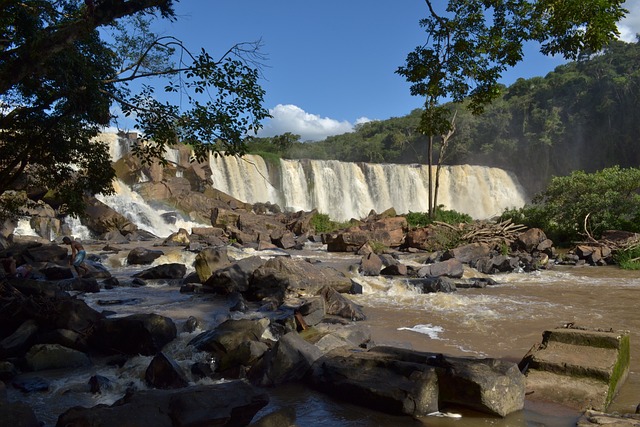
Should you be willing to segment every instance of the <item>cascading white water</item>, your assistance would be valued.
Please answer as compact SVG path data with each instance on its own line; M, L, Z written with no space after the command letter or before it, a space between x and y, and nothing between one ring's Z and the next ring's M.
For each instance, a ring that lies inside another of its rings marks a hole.
M289 210L311 210L315 208L336 220L365 217L372 209L381 212L392 207L399 213L428 211L428 166L418 165L375 164L307 160L281 160L278 173L270 173L268 166L260 156L249 155L241 159L230 157L211 158L212 178L214 187L243 201L251 203L271 201ZM501 213L504 209L523 206L526 201L524 191L514 175L502 169L478 166L463 165L459 166L444 166L441 171L438 203L450 209L465 213L477 219L485 219ZM269 181L270 176L280 177Z

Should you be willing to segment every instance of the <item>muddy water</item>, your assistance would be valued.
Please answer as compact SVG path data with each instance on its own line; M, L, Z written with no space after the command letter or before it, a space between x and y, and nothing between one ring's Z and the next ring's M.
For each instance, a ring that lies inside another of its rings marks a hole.
M504 358L516 362L536 343L540 341L543 330L570 324L591 328L629 330L631 339L631 366L629 378L610 407L610 411L633 412L640 401L640 294L640 273L624 271L614 267L593 267L567 268L557 267L553 270L527 274L510 274L493 277L502 284L484 289L462 289L452 294L415 294L398 284L393 285L384 293L371 293L356 297L358 301L365 305L374 339L377 344L387 344L463 356ZM499 426L524 425L544 425L551 426L574 425L578 414L566 409L529 400L524 413L502 420L472 417L454 421L456 426L492 425ZM430 419L426 425L450 425L453 420L437 421ZM373 283L379 292L384 285Z
M640 296L640 273L605 267L557 268L551 271L494 276L499 285L482 289L459 290L451 294L419 294L402 281L379 278L357 278L365 292L353 298L363 306L368 318L363 324L369 327L376 345L386 344L462 356L503 358L516 362L540 339L543 331L570 323L591 328L629 330L631 335L631 373L620 394L609 408L613 411L633 412L640 399L640 311L637 307ZM429 417L417 420L406 417L395 417L336 401L295 384L269 390L271 402L258 416L285 406L295 406L298 426L378 426L387 427L422 426L449 427L494 426L498 427L527 426L565 427L574 425L579 413L556 405L527 400L525 410L501 419L450 408L463 417L458 419ZM180 294L177 285L158 282L142 288L120 288L86 296L88 302L100 309L113 309L120 315L142 312L154 312L173 318L179 326L192 314L201 320L201 329L213 327L227 317L225 309L207 296ZM138 387L144 388L143 373L149 359L133 360L124 372L112 372L98 364L90 368L88 372L58 373L59 379L52 376L53 392L46 394L24 395L9 389L9 399L23 400L33 405L40 419L48 426L54 425L58 414L75 405L92 406L99 403L110 404L123 394L116 392L112 395L92 396L86 392L86 382L89 375L100 374L113 379L123 391L133 379ZM186 368L201 355L185 352L186 344L198 331L191 336L182 334L177 345L166 351ZM356 257L342 256L317 251L294 256L315 257L326 263L334 262L348 264L356 262ZM124 277L131 274L131 269L123 266L124 250L121 255L108 258L106 265L114 275ZM156 263L177 262L192 265L194 255L183 252L169 254ZM133 303L106 307L97 307L98 300L120 299L133 299ZM235 258L252 254L233 254ZM48 373L36 373L46 378Z

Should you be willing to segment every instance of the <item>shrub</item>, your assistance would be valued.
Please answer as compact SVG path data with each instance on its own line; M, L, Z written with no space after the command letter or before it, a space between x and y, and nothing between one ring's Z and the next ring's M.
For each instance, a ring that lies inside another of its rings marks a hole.
M605 230L615 229L636 232L640 231L640 169L636 168L621 169L618 165L589 174L582 171L575 171L568 176L553 178L546 189L534 197L531 204L517 210L506 211L501 218L512 218L515 222L543 229L548 236L557 243L566 243L584 239L585 220L588 216L587 229L594 238L599 238Z
M633 247L617 252L614 258L615 261L621 268L629 270L640 270L640 245Z
M450 224L468 223L472 222L472 218L467 214L461 213L454 210L447 210L440 208L435 211L435 216L433 220L429 218L429 214L425 212L409 212L405 217L410 228L425 227L435 221L444 222Z

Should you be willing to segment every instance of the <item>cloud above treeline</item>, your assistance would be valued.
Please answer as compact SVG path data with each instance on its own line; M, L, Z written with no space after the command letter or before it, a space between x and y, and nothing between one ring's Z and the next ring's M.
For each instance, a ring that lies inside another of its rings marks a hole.
M637 34L640 33L640 0L628 0L624 3L624 7L628 10L628 15L619 22L618 27L620 34L620 39L627 42L637 42Z
M355 123L351 123L348 121L340 121L333 119L306 112L298 106L290 104L284 105L280 104L269 110L272 117L264 122L264 126L258 134L261 137L269 137L283 134L287 132L293 133L301 136L301 141L316 141L324 139L329 136L347 133L353 131L356 124L367 122L371 120L364 117L357 119Z

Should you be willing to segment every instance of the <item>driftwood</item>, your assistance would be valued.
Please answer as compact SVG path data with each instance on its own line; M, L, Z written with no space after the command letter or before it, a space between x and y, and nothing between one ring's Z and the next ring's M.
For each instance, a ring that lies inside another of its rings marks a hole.
M483 243L491 245L510 244L517 239L518 235L528 228L524 225L512 223L511 219L506 220L498 223L486 221L477 221L470 223L462 223L457 225L453 225L438 221L434 221L433 225L437 227L441 227L450 229L460 234L460 240L469 243Z

